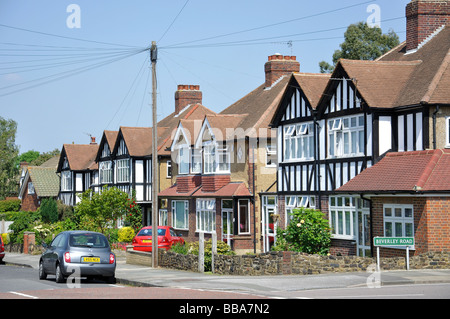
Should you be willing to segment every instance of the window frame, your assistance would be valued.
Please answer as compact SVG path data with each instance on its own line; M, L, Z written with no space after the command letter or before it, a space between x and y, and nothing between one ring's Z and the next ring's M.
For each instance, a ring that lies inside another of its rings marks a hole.
M129 183L130 181L130 160L131 159L127 158L125 159L118 159L117 158L116 163L117 183Z
M284 126L284 132L283 141L284 151L283 158L285 162L288 162L304 160L314 160L315 147L314 126L314 122L303 122L305 123L292 124Z
M364 156L365 152L365 123L364 114L359 114L355 115L347 116L336 118L332 118L328 119L327 124L328 131L327 135L328 143L328 148L327 152L328 158L340 158L347 157Z
M189 201L187 200L172 200L171 205L171 225L174 229L185 230L189 230ZM177 219L176 218L178 214L183 214L183 220L184 218L183 225L180 226L182 227L177 227L181 225L176 224ZM184 211L182 212L177 212L177 205L175 204L179 202L183 202L184 204Z
M112 161L101 161L99 164L99 178L100 184L112 184L113 182L113 173L112 175L113 170L112 165L113 164ZM105 175L107 178L107 180L105 180ZM105 167L105 166L109 166L110 167Z
M73 186L72 177L72 173L70 170L66 170L61 172L61 191L72 191L72 184Z
M383 234L385 237L415 237L414 226L414 206L411 204L383 204ZM398 236L397 231L399 229L395 228L400 224L402 228L400 236ZM387 223L391 223L391 227L390 234L387 230ZM410 234L407 233L407 225L411 225ZM406 247L396 246L391 246L391 248L401 248L406 249ZM390 209L390 216L386 216L387 209ZM406 216L406 210L410 210L410 216ZM400 209L400 216L397 215ZM412 249L415 249L413 245Z
M250 227L251 222L250 217L251 219L250 213L249 200L247 199L239 199L238 202L238 235L247 235L251 234L251 225ZM245 206L247 211L246 214L246 220L244 225L245 225L243 230L241 230L241 207L244 207ZM246 202L245 204L241 205L241 202Z
M216 231L216 200L212 198L206 199L196 199L196 232L212 233Z

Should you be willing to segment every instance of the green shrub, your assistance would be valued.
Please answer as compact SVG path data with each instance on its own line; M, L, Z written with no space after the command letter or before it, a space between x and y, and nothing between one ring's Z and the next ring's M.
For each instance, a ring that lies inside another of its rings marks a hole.
M26 231L34 231L33 229L40 221L40 214L36 212L19 212L14 214L10 220L14 222L8 228L14 232L10 235L12 243L23 243L23 233Z
M177 243L171 247L171 251L172 251L179 254L187 255L189 252L189 244L183 244Z
M4 200L0 201L0 213L7 212L15 212L19 211L21 203L21 200L19 199L7 199L9 200Z
M135 235L135 233L132 227L122 227L118 232L118 241L121 242L131 242L133 239Z
M331 244L331 234L329 224L324 215L321 211L307 208L298 208L293 210L292 219L285 230L277 229L277 243L273 248L273 250L289 250L313 254L327 255Z
M58 221L58 215L57 202L52 198L44 198L41 203L40 210L39 210L42 217L43 222L48 223L54 223Z

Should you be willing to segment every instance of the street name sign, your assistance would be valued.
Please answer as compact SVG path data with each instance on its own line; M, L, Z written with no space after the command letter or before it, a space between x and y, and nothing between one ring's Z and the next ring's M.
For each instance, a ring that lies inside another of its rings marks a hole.
M414 237L374 237L374 246L414 246Z

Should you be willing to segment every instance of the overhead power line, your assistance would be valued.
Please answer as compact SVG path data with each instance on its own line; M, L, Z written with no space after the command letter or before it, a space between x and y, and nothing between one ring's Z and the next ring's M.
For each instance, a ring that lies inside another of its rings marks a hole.
M355 7L375 2L377 0L369 0L371 1L366 1L352 5L347 6L322 12L301 17L297 18L270 24L252 28L242 30L234 32L208 37L190 41L183 42L163 47L166 49L183 45L188 44L209 40L240 34L258 30L272 27L307 19L341 11L349 9Z
M187 0L184 5L178 13L172 22L163 34L159 40L158 43L161 42L161 41L165 36L171 28L182 12L189 2L189 0Z

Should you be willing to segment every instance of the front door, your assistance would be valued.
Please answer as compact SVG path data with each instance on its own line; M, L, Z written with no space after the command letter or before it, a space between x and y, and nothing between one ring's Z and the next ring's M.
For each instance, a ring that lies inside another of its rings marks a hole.
M233 201L234 200L227 200L223 199L222 202L221 208L222 212L222 241L226 242L231 248L232 246L232 242L234 227Z
M276 220L274 220L274 216L277 216L277 196L262 196L262 226L263 248L263 252L268 252L271 248L275 241L276 231Z

